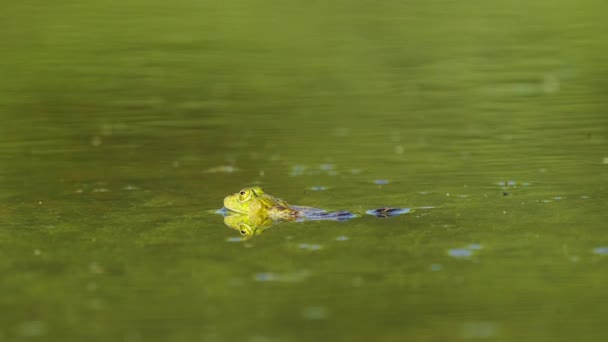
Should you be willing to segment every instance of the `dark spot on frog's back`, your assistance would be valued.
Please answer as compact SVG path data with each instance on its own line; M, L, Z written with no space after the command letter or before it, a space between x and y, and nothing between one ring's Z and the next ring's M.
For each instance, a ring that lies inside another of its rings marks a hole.
M412 210L408 208L401 208L381 207L383 208L379 208L367 211L366 213L380 218L384 218L396 216L408 213Z

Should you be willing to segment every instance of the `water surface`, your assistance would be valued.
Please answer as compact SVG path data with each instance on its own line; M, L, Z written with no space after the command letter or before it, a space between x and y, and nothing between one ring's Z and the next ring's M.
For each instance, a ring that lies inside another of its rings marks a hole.
M606 6L602 1L470 2L282 2L278 1L202 2L182 0L169 4L159 1L108 1L97 4L74 1L54 4L38 1L0 5L0 120L0 291L0 341L46 340L69 341L300 341L309 340L458 341L462 340L597 341L608 337L605 319L608 315L608 232L605 227L608 157ZM221 208L223 197L253 183L293 204L356 212L362 216L345 222L321 221L277 224L255 238L243 240L212 211ZM397 217L380 219L364 213L378 207L422 208Z

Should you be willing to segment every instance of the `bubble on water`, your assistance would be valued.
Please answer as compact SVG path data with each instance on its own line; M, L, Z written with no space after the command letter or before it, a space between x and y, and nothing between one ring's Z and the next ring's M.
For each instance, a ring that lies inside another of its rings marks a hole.
M373 180L373 183L377 185L385 185L390 183L390 181L386 179L375 179L377 180Z
M602 246L600 247L594 248L593 251L594 254L603 255L608 255L608 246Z
M449 249L448 251L448 255L455 258L459 258L463 259L471 257L473 255L473 251L469 249L459 248L455 248L453 249Z
M349 240L349 237L347 236L342 235L335 238L337 239L334 240L341 241L345 241Z
M319 306L310 306L305 308L302 312L302 316L304 319L311 320L319 320L326 319L327 317L327 310L325 307Z
M47 326L45 322L36 320L31 321L27 321L23 322L19 325L17 329L19 334L24 337L37 337L44 336L47 332Z

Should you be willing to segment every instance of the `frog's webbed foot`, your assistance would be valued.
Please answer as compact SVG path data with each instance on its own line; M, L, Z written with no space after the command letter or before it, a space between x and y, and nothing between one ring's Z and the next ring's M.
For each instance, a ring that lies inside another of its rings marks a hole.
M408 213L412 211L410 208L399 208L384 207L375 209L371 210L368 210L366 213L380 218L384 218L396 216Z

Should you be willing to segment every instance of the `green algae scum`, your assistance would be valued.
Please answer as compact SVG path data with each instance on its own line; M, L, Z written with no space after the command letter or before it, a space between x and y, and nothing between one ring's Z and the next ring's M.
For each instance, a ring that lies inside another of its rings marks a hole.
M608 229L606 222L608 187L608 39L608 2L592 0L486 1L193 1L3 1L0 13L0 341L243 341L247 342L342 341L604 341L608 339ZM225 197L252 185L286 201L309 220L272 219L276 216L217 215ZM339 212L355 215L342 221Z

